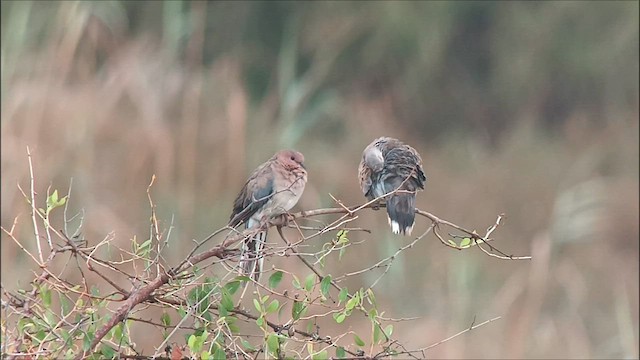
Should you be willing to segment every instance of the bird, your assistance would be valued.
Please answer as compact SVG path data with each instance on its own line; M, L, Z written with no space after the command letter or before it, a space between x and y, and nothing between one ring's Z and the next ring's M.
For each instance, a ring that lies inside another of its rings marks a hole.
M358 171L359 180L362 192L368 200L373 200L390 193L394 192L385 199L389 225L394 234L410 235L414 225L416 196L417 191L424 189L426 177L422 167L422 160L418 152L412 147L395 138L387 137L381 137L374 140L364 149Z
M304 191L307 180L307 172L305 167L303 154L294 150L286 149L277 152L268 160L256 168L249 177L234 201L228 226L235 228L243 223L246 229L259 228L269 219L286 213L296 205ZM267 229L263 228L259 232L243 241L239 263L240 272L257 282L261 272L264 258L263 251L267 235Z

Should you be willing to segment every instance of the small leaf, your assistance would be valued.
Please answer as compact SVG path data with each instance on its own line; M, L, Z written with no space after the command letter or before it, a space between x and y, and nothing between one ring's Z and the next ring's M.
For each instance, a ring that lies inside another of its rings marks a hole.
M252 281L250 280L252 279L247 276L238 276L234 278L235 281L248 282Z
M213 359L216 360L224 360L226 359L226 355L225 350L218 346L213 355Z
M328 353L326 350L322 350L324 351L321 351L312 355L312 359L315 360L324 360L328 359Z
M197 340L197 336L193 334L189 336L187 344L188 344L189 349L193 352L195 351L195 347Z
M51 305L51 290L46 287L43 286L40 290L40 295L42 299L43 303L43 305L45 308L49 308Z
M254 306L258 312L262 313L263 312L262 309L261 305L258 300L254 298L253 301Z
M354 334L354 340L357 345L363 347L361 346L365 346L365 342L356 334Z
M245 339L241 337L240 340L243 347L247 350L252 352L256 350L254 346L246 340Z
M471 239L467 237L466 237L462 239L460 243L460 247L464 247L462 248L468 247L471 243Z
M298 278L294 275L293 274L292 286L297 289L302 289L302 286L301 286Z
M277 355L279 348L279 343L278 336L274 334L270 334L267 339L267 347L269 351L274 357L278 357Z
M234 304L229 291L225 288L221 288L221 298L220 303L225 310L230 311L234 308Z
M61 307L61 313L62 317L65 317L71 310L71 304L67 297L62 294L63 293L58 293Z
M346 302L345 308L348 310L352 310L355 306L359 304L360 299L359 296L359 292L356 292L353 297Z
M55 205L58 201L58 193L56 189L47 199L46 201L46 205L49 211L50 210L55 206Z
M343 322L345 320L346 316L346 314L341 312L342 313L337 313L333 314L333 317L335 321L339 324Z
M310 291L312 290L314 284L316 279L316 275L313 273L307 276L305 280L305 290Z
M171 326L171 319L167 312L163 312L161 316L161 323L165 326Z
M294 301L294 303L292 309L292 319L297 320L302 316L306 309L306 307L304 303L299 301Z
M378 344L380 339L381 331L380 332L380 327L377 323L373 323L373 342L376 344Z
M347 357L346 351L345 351L344 347L340 346L336 349L336 358L341 359L343 359Z
M367 298L369 303L375 307L377 307L376 299L374 294L372 290L373 289L369 289L371 288L367 289Z
M145 241L138 247L141 249L145 249L150 247L152 240L153 239L149 239Z
M347 287L343 287L340 292L338 298L339 302L341 303L345 301L348 297L348 291Z
M204 360L208 360L211 359L211 355L209 351L205 350L203 351L202 351L200 355L200 359Z
M331 275L324 276L320 284L321 292L326 298L328 295L331 284L331 279L332 281Z
M111 347L109 345L103 344L101 346L101 351L100 351L103 357L107 359L111 359L116 358L117 354L115 350Z
M236 293L241 284L241 281L239 280L233 280L224 285L224 289L226 289L230 295L232 295Z
M343 256L346 251L346 247L341 247L339 251L339 255L338 259L339 261L341 260Z
M264 323L264 319L261 315L256 321L256 324L261 328L263 327Z
M83 348L84 352L88 352L89 351L91 346L91 342L92 342L94 337L94 333L92 332L88 332L84 334L83 339Z
M281 271L276 271L270 276L268 280L269 288L273 290L277 288L283 277L283 272Z
M454 240L450 239L448 239L449 244L451 244L451 245L456 247L458 246Z
M390 338L393 333L393 325L391 324L387 326L386 326L384 330L385 333L388 338Z
M268 306L266 310L267 313L272 313L276 312L279 307L279 301L276 299L274 299Z

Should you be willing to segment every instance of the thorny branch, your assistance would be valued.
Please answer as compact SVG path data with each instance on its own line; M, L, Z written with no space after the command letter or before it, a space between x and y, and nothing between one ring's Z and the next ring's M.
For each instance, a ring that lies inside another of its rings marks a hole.
M275 226L287 247L268 252L264 256L272 256L288 252L297 257L321 280L325 277L315 264L305 258L306 254L299 252L297 246L330 232L348 228L344 225L357 219L358 213L366 209L382 207L379 201L390 194L353 207L346 206L338 199L332 197L339 207L309 210L288 214L286 224L278 218L261 224L261 228L246 229L242 231L226 226L217 230L201 241L194 241L194 246L189 255L171 269L160 263L163 237L158 225L154 204L148 189L147 193L152 211L151 218L151 239L155 240L155 255L150 259L155 268L155 275L150 276L149 267L144 268L148 278L129 274L118 267L124 264L132 263L141 258L139 255L120 250L131 257L118 262L100 259L96 254L98 248L109 242L109 236L94 246L79 246L75 240L80 231L76 231L72 240L67 234L67 201L65 205L64 230L57 230L49 225L49 220L36 210L36 198L30 152L28 153L31 172L31 187L30 196L25 195L31 207L38 257L30 253L15 236L16 218L10 230L2 229L43 271L33 280L33 290L25 296L12 295L3 288L3 308L13 308L24 314L34 314L30 307L44 283L67 294L73 293L89 299L123 302L114 312L109 320L97 329L89 345L76 355L76 359L82 359L94 352L97 347L114 328L128 319L135 319L131 314L139 305L174 306L186 305L184 300L176 300L171 294L175 293L172 283L193 277L191 269L209 259L218 259L214 264L233 258L238 254L234 246L266 228ZM400 248L392 255L360 270L334 277L330 282L331 287L341 292L343 288L338 284L346 278L384 267L382 274L365 290L370 291L389 270L394 260L401 252L411 248L431 232L446 246L461 250L467 248L442 238L442 227L448 227L464 234L486 255L505 260L526 260L532 257L508 255L488 243L494 241L491 237L503 220L503 214L481 235L420 209L416 209L416 214L432 222L426 231L408 244ZM115 290L112 295L100 297L92 294L83 276L83 286L79 288L49 270L48 266L56 254L68 253L77 259L81 259L88 270L96 274ZM464 333L498 319L499 317L475 325L435 344L417 350L407 350L396 340L392 340L383 330L381 320L393 320L377 316L373 325L381 331L387 344L382 351L376 354L370 353L369 358L375 359L392 355L425 356L425 351ZM287 332L338 349L338 343L330 337L294 328L294 323L278 324L265 319L265 324L276 333ZM51 243L50 254L45 260L38 230L38 216L52 233L62 240L63 246ZM297 221L325 215L339 215L336 219L318 227L300 226ZM94 264L127 277L132 284L132 290L127 290L97 268ZM245 319L256 321L261 317L235 306L230 312ZM206 250L198 252L209 241L224 232L228 233L221 243ZM298 239L292 242L282 232L283 225L297 229ZM345 349L345 353L355 358L365 358L364 353ZM51 329L56 329L65 324L70 324L66 316ZM275 295L294 300L285 293L280 294L256 284ZM333 246L319 260L331 252L343 247ZM367 315L366 309L357 305L355 309ZM219 311L219 304L213 303L210 308ZM156 324L139 318L138 321ZM174 329L182 327L182 320ZM120 354L131 359L131 354ZM358 230L370 232L366 229L354 228ZM354 295L348 293L348 298L352 299ZM120 299L114 298L115 294L120 295ZM462 235L450 235L455 238ZM335 310L326 314L335 314ZM169 335L163 345L170 339Z

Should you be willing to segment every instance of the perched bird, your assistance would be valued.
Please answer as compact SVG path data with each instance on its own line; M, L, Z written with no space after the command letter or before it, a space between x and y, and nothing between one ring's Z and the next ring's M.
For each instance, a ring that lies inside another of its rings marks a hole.
M422 159L416 150L396 139L388 137L381 137L375 140L364 149L361 161L359 165L359 177L360 185L364 195L370 200L374 199L397 190L395 193L385 198L389 224L394 234L410 234L413 228L415 217L415 207L416 191L423 189L426 178L422 168Z
M299 152L292 150L281 150L255 170L247 180L234 202L229 224L233 228L243 223L246 229L260 227L264 222L271 218L285 213L295 206L303 192L307 181L307 174L304 164L304 156ZM263 257L262 253L267 236L266 229L251 237L244 240L240 260L240 267L242 274L250 277L256 281L258 280L262 269Z

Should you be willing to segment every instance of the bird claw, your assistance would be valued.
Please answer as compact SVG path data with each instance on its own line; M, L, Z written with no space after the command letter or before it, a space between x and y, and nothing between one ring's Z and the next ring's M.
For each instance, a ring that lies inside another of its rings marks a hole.
M279 215L272 218L271 223L277 226L282 227L287 225L294 220L294 216L288 213L284 213L284 214Z

